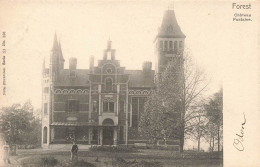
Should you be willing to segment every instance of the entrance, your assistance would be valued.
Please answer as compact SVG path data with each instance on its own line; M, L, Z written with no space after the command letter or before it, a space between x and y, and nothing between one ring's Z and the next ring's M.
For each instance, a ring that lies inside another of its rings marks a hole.
M103 128L103 145L113 145L113 137L114 133L112 132L114 132L113 127L106 126L104 127Z

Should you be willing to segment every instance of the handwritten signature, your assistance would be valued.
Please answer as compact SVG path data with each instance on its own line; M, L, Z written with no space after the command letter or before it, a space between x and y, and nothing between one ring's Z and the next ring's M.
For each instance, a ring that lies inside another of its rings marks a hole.
M239 138L235 138L233 144L233 146L239 151L243 151L244 149L244 144L243 146L244 137L243 139L244 135L244 125L246 124L246 120L245 115L243 112L244 117L244 121L241 125L241 127L240 134L236 134L236 136Z

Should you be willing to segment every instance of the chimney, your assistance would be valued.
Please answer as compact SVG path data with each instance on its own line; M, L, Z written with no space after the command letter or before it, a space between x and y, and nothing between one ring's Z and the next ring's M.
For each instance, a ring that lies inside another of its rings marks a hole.
M144 61L146 62L143 62L143 67L142 65L143 69L143 72L150 72L152 68L152 62L148 61Z
M69 69L72 70L76 70L77 66L77 58L73 57L69 59Z

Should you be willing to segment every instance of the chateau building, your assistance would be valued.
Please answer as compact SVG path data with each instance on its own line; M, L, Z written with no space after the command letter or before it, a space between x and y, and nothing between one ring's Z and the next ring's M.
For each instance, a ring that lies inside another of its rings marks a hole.
M103 59L98 61L97 66L94 66L94 56L89 59L89 69L77 69L77 58L69 58L69 69L64 69L64 61L61 45L58 41L55 33L55 35L49 64L49 68L45 68L45 61L43 66L42 83L42 147L47 148L52 144L64 144L69 143L73 139L82 144L113 145L131 143L137 143L143 140L138 131L138 123L140 118L140 114L144 111L144 106L145 102L155 87L154 81L157 75L161 73L165 67L171 60L177 56L177 52L183 52L185 35L182 32L178 24L173 10L167 10L164 15L161 27L154 42L155 46L156 65L154 70L152 70L152 63L148 61L143 63L143 70L128 70L120 65L120 61L116 59L116 50L112 48L112 42L109 40L103 55Z

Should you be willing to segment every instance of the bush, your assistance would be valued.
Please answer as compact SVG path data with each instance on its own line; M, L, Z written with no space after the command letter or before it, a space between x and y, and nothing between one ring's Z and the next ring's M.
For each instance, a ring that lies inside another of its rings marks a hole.
M117 152L115 153L122 152L137 152L137 149L132 147L128 148L130 147L118 146L92 146L90 149L90 151L97 151L112 152Z
M58 160L53 157L45 157L41 158L41 166L44 167L53 167L58 164Z
M72 162L65 162L67 161L61 162L60 163L59 162L58 167L96 167L94 164L87 162L83 160L79 160L81 161L70 163Z

